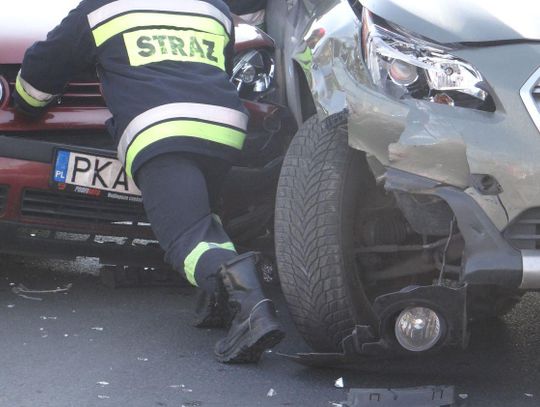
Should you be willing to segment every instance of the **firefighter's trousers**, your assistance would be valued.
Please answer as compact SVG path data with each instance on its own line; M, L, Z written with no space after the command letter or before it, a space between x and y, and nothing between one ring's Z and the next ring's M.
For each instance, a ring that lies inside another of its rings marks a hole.
M210 293L215 291L216 276L220 266L237 255L233 245L223 228L220 219L211 212L210 197L218 191L221 181L229 166L225 163L207 158L179 153L171 153L158 156L145 163L137 172L136 181L142 193L145 210L154 232L161 246L165 251L165 260L176 270L184 274L189 282Z

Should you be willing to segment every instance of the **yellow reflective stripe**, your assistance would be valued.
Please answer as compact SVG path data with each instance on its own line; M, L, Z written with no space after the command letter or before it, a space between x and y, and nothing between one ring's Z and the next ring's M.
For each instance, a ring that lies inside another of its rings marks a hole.
M118 157L124 164L128 148L138 134L156 123L179 119L192 120L211 121L218 124L239 129L243 131L247 128L248 116L244 113L240 111L226 107L199 103L177 102L154 107L142 113L134 118L125 129L118 144Z
M218 67L222 70L225 70L225 62L224 51L226 38L218 35L190 30L158 29L145 29L132 32L124 33L123 36L129 59L131 66L139 66L166 60L203 63Z
M184 269L186 276L188 280L192 285L197 286L197 283L195 277L195 273L197 264L202 255L209 250L214 249L222 249L237 252L232 242L221 243L201 242L189 253L184 262Z
M226 38L225 45L229 39L226 29L222 25L212 18L199 16L175 14L144 12L133 12L120 16L116 17L93 30L93 34L96 46L100 46L109 39L114 36L128 30L139 27L158 26L167 26L183 28L191 28L221 36Z
M209 3L198 0L152 0L151 2L148 0L116 0L101 7L88 14L87 18L91 29L112 18L125 13L138 11L141 12L172 12L211 17L220 22L224 25L229 33L231 32L232 22L230 18L215 6Z
M18 75L16 79L16 83L15 87L17 92L27 104L33 107L37 108L46 106L49 102L49 100L43 101L36 99L26 92L21 82L21 80L19 76Z
M135 157L145 148L155 142L172 137L191 137L210 141L225 145L237 149L242 149L244 142L246 136L244 132L213 124L187 120L174 120L157 124L142 132L138 135L128 149L125 164L126 171L130 177L132 177L131 168Z

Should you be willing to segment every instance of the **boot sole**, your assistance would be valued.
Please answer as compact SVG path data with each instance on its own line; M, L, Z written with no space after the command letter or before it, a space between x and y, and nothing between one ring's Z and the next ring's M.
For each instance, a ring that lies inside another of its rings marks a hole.
M282 341L285 336L285 333L279 329L269 331L252 344L242 346L239 350L223 355L216 354L217 360L223 363L236 364L255 363L259 361L262 354L265 350L272 348Z

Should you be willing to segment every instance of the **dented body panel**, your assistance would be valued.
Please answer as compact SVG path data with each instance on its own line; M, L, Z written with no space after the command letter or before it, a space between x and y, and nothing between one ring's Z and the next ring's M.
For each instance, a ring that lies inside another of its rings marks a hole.
M393 99L383 94L374 87L364 65L360 42L361 22L347 1L334 0L326 2L298 1L295 18L291 22L291 41L284 43L285 54L301 69L308 83L318 115L322 119L347 109L349 114L349 143L351 147L367 153L376 176L382 176L381 168L395 168L459 188L469 194L486 212L498 229L502 230L518 216L530 207L540 206L540 184L537 180L540 173L540 135L520 96L520 89L540 66L540 43L531 42L469 47L458 47L450 52L476 67L485 77L495 104L494 112L446 106L415 99ZM498 196L482 195L475 190L471 182L471 174L489 174L499 181L502 191ZM298 122L302 121L298 89L287 89L289 100L297 100L292 103ZM396 9L387 5L380 10L388 10L389 16L395 16ZM494 39L501 39L505 32L502 24ZM287 72L294 72L293 67L289 65Z
M461 265L461 280L470 283L515 286L521 276L540 275L540 213L540 51L540 33L537 22L540 18L540 6L529 4L508 8L480 0L451 2L443 0L413 4L389 0L364 0L360 2L341 0L289 0L279 13L278 7L270 5L268 12L269 29L282 53L282 81L286 100L299 125L316 113L321 121L346 112L348 120L348 141L351 148L364 152L375 180L396 196L398 205L415 231L422 235L447 236L448 226L439 229L439 233L430 233L435 225L449 225L453 215L466 242ZM369 10L383 26L401 34L406 41L411 38L428 43L477 70L482 78L481 89L489 95L490 107L485 109L439 104L428 96L415 99L407 92L395 97L375 85L364 59L362 47L362 9ZM416 218L422 218L426 207L414 206L418 195L447 207L448 217L424 221L424 231L406 211L416 211ZM529 284L518 285L523 288L531 288ZM271 21L280 21L277 27Z

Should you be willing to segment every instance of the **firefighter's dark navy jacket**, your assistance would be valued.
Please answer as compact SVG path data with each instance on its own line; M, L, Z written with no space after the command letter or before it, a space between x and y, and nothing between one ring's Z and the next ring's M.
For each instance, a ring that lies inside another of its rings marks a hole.
M84 0L48 35L46 40L35 44L27 50L17 81L15 98L17 103L28 110L43 108L62 92L66 83L78 72L96 67L102 86L104 98L114 118L107 124L118 143L118 157L125 165L128 174L134 174L141 164L159 154L176 151L188 151L231 161L243 145L248 118L234 87L229 81L228 73L232 59L234 40L234 26L227 6L220 0Z

